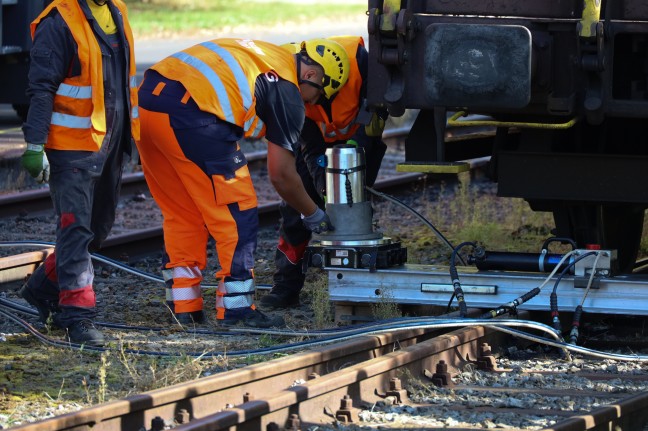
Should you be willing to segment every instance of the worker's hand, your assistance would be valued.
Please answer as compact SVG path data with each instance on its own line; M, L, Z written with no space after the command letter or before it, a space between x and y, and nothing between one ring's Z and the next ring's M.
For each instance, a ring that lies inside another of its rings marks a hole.
M334 229L328 216L323 210L318 207L316 211L312 215L308 216L302 216L304 225L310 230L316 234L320 234L329 231L333 231Z
M356 140L350 139L346 141L346 145L352 146L357 148L358 146L358 142Z
M27 148L22 157L22 165L37 182L41 183L45 183L49 181L50 172L50 168L48 160L44 151L44 145L32 144L27 144Z

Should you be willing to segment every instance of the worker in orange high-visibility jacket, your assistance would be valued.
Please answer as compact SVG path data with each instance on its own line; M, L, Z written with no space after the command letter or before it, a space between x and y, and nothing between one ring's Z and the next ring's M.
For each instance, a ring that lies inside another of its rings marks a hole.
M70 341L81 344L103 345L104 337L92 321L96 313L96 300L92 284L94 275L90 252L98 250L112 228L119 196L124 155L131 155L132 141L139 139L139 126L133 36L128 22L126 4L121 0L53 0L31 24L33 43L29 73L30 108L23 129L27 148L22 157L22 164L38 182L50 182L50 191L57 219L55 252L32 275L19 293L38 309L41 320L45 322L53 315L53 324L67 330Z
M387 146L381 140L387 112L369 112L366 108L367 62L368 54L364 46L363 38L359 36L337 36L329 38L343 46L350 60L349 79L345 85L332 100L326 100L319 104L306 106L306 118L296 153L297 169L303 184L309 195L321 208L325 208L325 168L320 161L327 148L340 144L351 144L364 149L366 164L366 184L371 187L375 181ZM311 238L311 232L302 225L299 212L288 204L280 206L281 216L280 235L275 257L275 270L272 290L261 298L260 305L265 308L284 308L299 306L299 294L305 282L305 276L302 266L305 250ZM295 52L300 49L298 44L287 44L282 46L291 52Z
M327 216L307 194L295 169L293 146L297 143L305 115L304 102L311 104L332 97L347 82L349 63L345 51L338 43L324 39L304 40L298 53L290 53L280 47L263 41L242 39L216 39L199 44L172 55L147 70L139 92L142 123L142 139L138 146L144 173L152 194L162 211L165 248L163 275L166 283L168 303L180 324L204 321L201 285L206 264L206 247L210 235L215 239L220 268L217 273L216 319L221 323L231 324L241 322L249 326L268 327L282 324L282 318L271 319L258 311L254 304L255 287L253 270L258 228L257 200L245 157L238 143L242 137L256 138L265 136L268 142L268 172L270 180L281 197L303 215L303 222L310 231L324 231L333 229Z

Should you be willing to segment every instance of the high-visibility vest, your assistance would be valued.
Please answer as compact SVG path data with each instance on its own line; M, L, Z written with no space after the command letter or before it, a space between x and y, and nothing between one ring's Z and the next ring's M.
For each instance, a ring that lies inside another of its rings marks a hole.
M361 124L355 122L361 106L360 95L362 84L362 77L360 73L356 55L359 46L365 47L363 37L355 36L338 36L328 38L342 44L349 57L351 67L348 81L340 90L331 103L331 120L321 105L306 105L306 117L316 122L323 135L325 142L330 143L340 140L347 140L353 136Z
M77 0L54 0L30 25L32 40L37 27L41 20L48 15L53 8L57 10L69 28L77 46L77 53L81 66L80 76L66 77L59 86L54 98L52 117L46 147L51 149L98 151L102 145L106 132L106 119L104 95L102 55L98 42L86 17ZM111 0L123 16L124 33L129 46L129 84L131 132L134 139L138 142L140 129L139 124L135 58L132 32L127 19L127 9L122 0Z
M256 113L256 100L254 95L255 83L258 76L264 73L270 81L282 78L291 82L298 88L295 57L285 49L267 42L245 39L222 38L204 42L183 50L164 59L151 68L167 78L181 82L202 111L212 113L222 120L241 127L245 133L245 137L261 137L265 135L265 125Z

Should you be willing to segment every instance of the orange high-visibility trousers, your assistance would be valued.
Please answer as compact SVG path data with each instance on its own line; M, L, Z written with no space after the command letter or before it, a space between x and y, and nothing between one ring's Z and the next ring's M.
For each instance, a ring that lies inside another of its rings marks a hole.
M152 195L162 211L165 247L168 258L165 268L165 280L171 280L171 293L175 313L198 311L203 309L203 300L199 289L206 263L207 240L210 234L215 240L220 267L215 277L224 282L252 280L258 228L257 199L245 158L236 141L229 137L219 140L219 123L229 126L215 118L209 125L209 120L192 122L197 118L205 118L205 113L198 110L186 93L178 94L177 88L166 88L157 80L154 86L147 85L146 78L140 89L140 100L141 136L138 148L145 177ZM248 293L244 308L253 308L252 295Z

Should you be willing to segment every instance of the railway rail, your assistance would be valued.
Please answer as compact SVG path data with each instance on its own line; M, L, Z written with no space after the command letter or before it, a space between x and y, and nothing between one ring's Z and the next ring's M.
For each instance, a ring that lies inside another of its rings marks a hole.
M459 357L471 356L477 351L480 342L494 342L499 334L479 328L466 328L437 339L433 337L433 332L419 329L361 337L346 342L304 352L191 382L135 396L57 418L16 428L16 430L82 430L153 429L157 417L169 424L175 422L179 429L229 429L232 425L242 430L265 429L272 422L283 425L295 414L300 415L300 421L322 424L324 408L343 411L338 414L351 414L352 398L370 396L375 391L363 389L371 386L378 392L389 392L389 383L399 367L411 367L417 375L424 369L432 369L440 359L454 365ZM340 407L341 403L349 406Z
M523 311L514 319L495 320L485 325L483 321L458 320L453 316L440 316L435 319L407 319L407 326L395 327L376 325L348 340L162 389L135 395L75 412L12 428L16 431L102 430L243 430L328 430L379 425L384 429L428 429L463 430L495 427L515 431L541 428L537 424L550 424L543 430L568 431L614 429L619 430L644 430L648 421L648 374L637 370L620 370L617 365L604 365L605 361L590 361L557 352L535 354L545 359L536 368L525 369L514 360L501 358L499 353L524 344L514 340L509 325L538 329L530 321L534 316ZM470 310L470 316L478 316L483 310Z

